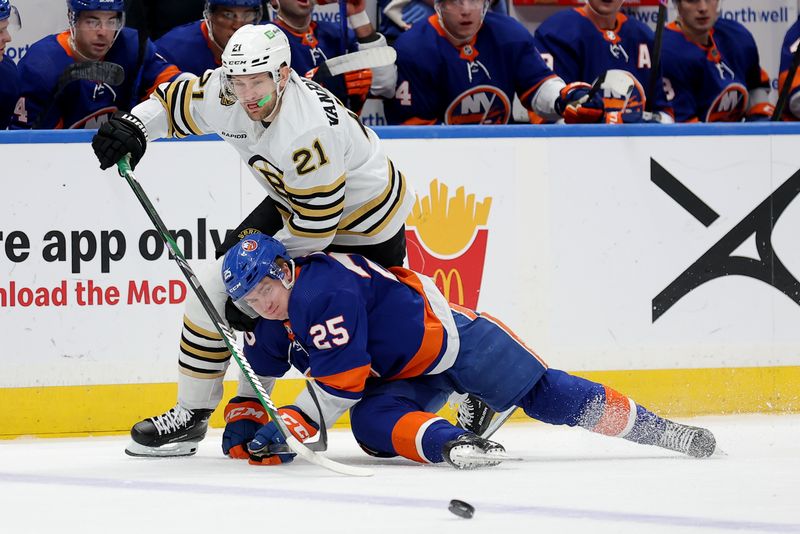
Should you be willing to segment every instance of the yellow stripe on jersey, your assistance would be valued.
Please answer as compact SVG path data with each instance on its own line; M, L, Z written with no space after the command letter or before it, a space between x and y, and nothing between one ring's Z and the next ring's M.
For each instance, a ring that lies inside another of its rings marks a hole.
M336 226L322 228L317 230L315 229L301 228L296 225L294 221L295 217L293 216L287 220L286 226L290 233L298 237L318 239L335 235L337 232Z
M317 197L326 194L333 194L344 185L346 174L343 174L333 182L329 184L325 184L310 188L305 189L288 187L284 182L283 187L290 197Z
M183 115L186 125L193 135L201 135L203 133L197 125L192 116L190 106L191 102L194 97L194 87L198 79L190 79L187 85L182 100ZM202 99L202 91L201 89L200 94Z
M214 379L222 377L225 375L226 371L217 372L211 373L199 373L179 366L179 373L193 378L206 379Z
M321 220L328 219L341 214L344 208L344 199L343 195L340 199L331 204L327 204L318 206L311 204L300 204L289 199L289 202L294 212L301 216L303 219L316 220Z
M379 197L363 205L341 221L339 233L343 235L356 235L373 236L383 231L396 214L400 207L407 193L406 179L402 173L396 170L392 162L388 159L389 184ZM367 228L355 229L373 216L380 214L383 209L385 211L376 222Z
M184 353L190 356L197 356L205 359L225 361L229 359L232 353L225 347L220 351L213 351L201 350L188 344L183 340L181 340L180 347Z
M160 87L155 92L156 96L164 107L167 112L168 124L168 137L182 138L192 135L201 135L202 133L191 116L190 104L192 97L192 89L196 79L182 80L168 84L165 90Z

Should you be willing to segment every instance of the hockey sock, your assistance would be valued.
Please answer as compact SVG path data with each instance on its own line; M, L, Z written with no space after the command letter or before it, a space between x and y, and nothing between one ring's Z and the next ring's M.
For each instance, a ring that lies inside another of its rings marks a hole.
M558 425L580 426L593 432L620 437L639 443L648 444L655 444L665 429L666 421L643 407L637 405L628 397L609 387L554 369L548 369L543 376L519 402L525 413L537 420Z
M421 463L438 463L443 461L442 450L444 443L454 439L467 432L465 430L455 427L447 421L428 412L410 412L399 419L392 430L391 438L393 447L399 455Z

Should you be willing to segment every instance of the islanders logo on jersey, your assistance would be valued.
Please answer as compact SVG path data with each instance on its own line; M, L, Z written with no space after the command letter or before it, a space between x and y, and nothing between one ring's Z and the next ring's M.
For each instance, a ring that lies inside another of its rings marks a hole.
M445 112L444 122L451 125L466 124L506 124L511 116L511 102L502 90L496 87L488 85L480 85L470 88L455 97Z
M749 94L746 88L742 84L734 82L726 86L715 98L707 110L705 122L737 122L742 120L747 110L749 99Z
M475 309L478 304L488 238L488 230L486 226L491 205L491 196L476 202L474 194L466 195L463 187L459 187L451 198L448 194L448 187L434 179L430 184L430 196L418 198L406 222L406 235L409 267L432 278L447 300L453 303Z

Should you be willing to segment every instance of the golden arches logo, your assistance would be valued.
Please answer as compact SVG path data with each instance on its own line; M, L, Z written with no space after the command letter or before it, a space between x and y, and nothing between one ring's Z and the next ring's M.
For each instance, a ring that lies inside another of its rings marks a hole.
M440 287L444 295L447 300L463 306L465 304L464 287L460 272L456 269L450 269L446 274L444 269L440 268L434 272L432 278L436 285ZM455 281L457 289L457 299L451 298L451 289L453 280Z

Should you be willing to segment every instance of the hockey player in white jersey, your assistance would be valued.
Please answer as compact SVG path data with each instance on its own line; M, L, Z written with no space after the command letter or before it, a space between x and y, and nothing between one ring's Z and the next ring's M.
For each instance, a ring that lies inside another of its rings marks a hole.
M147 141L165 137L183 137L215 132L238 151L248 167L270 198L245 220L221 249L231 246L249 232L260 231L282 240L292 257L319 250L360 253L387 267L402 264L405 254L405 222L415 198L405 179L386 156L377 135L318 84L300 77L291 69L289 41L278 27L270 24L261 26L245 25L231 37L222 55L222 66L198 78L161 85L150 99L138 105L129 113L118 113L100 128L92 143L103 170L113 166L128 153L134 167L145 153ZM178 403L165 413L137 423L131 431L133 440L125 452L143 456L173 456L194 454L206 431L208 418L223 396L222 381L231 356L197 298L187 297L179 356ZM221 315L225 311L227 296L221 278L219 261L197 275ZM245 382L240 381L240 395L254 396Z

